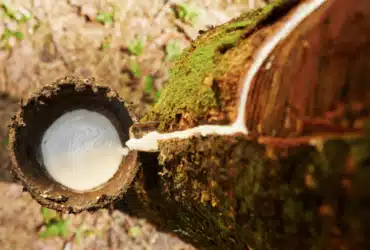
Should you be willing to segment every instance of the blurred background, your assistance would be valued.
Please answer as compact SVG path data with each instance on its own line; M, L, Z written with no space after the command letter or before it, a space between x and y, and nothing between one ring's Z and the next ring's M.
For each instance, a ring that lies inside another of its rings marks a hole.
M76 215L61 215L38 205L21 186L13 181L8 171L10 162L7 151L7 123L18 107L19 101L37 88L64 76L93 77L98 81L111 85L121 96L124 100L131 103L137 116L141 117L158 98L169 77L168 70L173 61L190 42L198 36L199 32L225 22L252 8L263 6L268 1L256 0L193 0L189 1L161 0L13 0L1 1L0 18L0 249L135 249L186 250L195 249L173 236L160 232L143 219L130 217L112 206L98 211L92 214L86 212Z

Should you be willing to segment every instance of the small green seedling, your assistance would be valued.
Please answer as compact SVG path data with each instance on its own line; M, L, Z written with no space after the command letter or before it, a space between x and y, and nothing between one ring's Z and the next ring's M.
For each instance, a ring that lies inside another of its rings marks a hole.
M19 7L17 10L12 7L9 2L10 1L3 1L0 6L2 6L1 7L5 13L5 15L12 19L17 21L19 23L25 22L31 19L32 19L32 15L29 11L22 7Z
M69 235L68 226L69 222L68 220L64 220L58 213L53 210L48 209L43 207L41 210L41 213L44 219L44 224L45 228L40 232L39 237L43 239L51 237L60 236L66 239Z
M3 49L9 49L13 47L14 45L13 43L12 45L11 39L22 40L24 39L24 35L22 32L18 31L12 31L9 29L7 27L4 31L4 32L0 38L0 47Z
M111 46L110 42L108 41L106 41L102 43L100 49L103 50L109 49Z
M142 233L140 226L134 226L130 228L128 233L132 238L136 238L140 236Z
M174 9L176 17L182 21L183 22L191 25L195 23L199 15L198 11L192 6L188 4L182 3L175 5Z
M160 89L159 91L157 91L155 90L153 84L153 78L149 75L147 75L144 80L145 85L145 89L144 90L146 94L152 95L153 98L155 102L157 102L161 93Z
M14 42L17 40L23 40L24 38L24 33L20 31L19 30L20 24L24 23L33 18L32 14L29 11L22 7L20 7L16 9L8 2L10 1L3 1L0 5L0 12L2 15L2 17L6 16L14 22L16 23L16 27L12 28L12 29L6 26L0 38L0 47L4 49L10 48L14 46Z
M10 29L6 28L4 32L2 38L1 36L1 40L4 40L5 41L12 37L14 37L20 40L22 40L24 38L24 34L22 32L18 31L11 31Z
M114 14L112 13L108 13L101 11L100 11L96 17L96 21L97 21L104 25L109 25L113 23L114 19Z
M132 54L138 56L139 56L143 53L144 49L144 44L142 40L138 38L137 38L133 40L128 44L128 51Z
M149 75L147 75L144 80L145 84L145 91L147 94L151 94L153 90L153 80L151 76Z
M161 95L161 90L159 90L155 93L154 98L156 103L159 99Z
M24 34L22 32L18 31L17 31L13 33L13 36L19 40L23 40L24 38Z
M13 19L16 19L16 12L11 6L9 2L10 1L4 1L1 3L1 7L4 11L6 16L7 16Z
M139 65L136 61L132 60L129 63L129 68L135 78L139 78L141 75L141 74L140 70Z
M112 37L108 36L106 37L105 37L102 41L99 49L102 50L103 50L111 48L111 38Z
M171 61L177 58L181 53L181 49L180 45L178 41L174 41L172 40L166 44L165 51L166 56L165 57L165 61Z

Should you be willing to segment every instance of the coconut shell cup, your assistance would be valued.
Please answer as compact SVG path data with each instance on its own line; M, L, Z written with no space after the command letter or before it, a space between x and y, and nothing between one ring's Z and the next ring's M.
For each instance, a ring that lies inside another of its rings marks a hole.
M137 120L128 107L115 91L106 86L95 83L93 79L82 80L68 77L58 80L53 84L44 86L22 103L20 111L13 117L10 126L10 138L9 142L12 164L12 172L15 178L19 180L34 198L43 206L64 212L80 212L87 209L92 210L102 207L123 196L133 180L138 170L137 159L137 152L131 151L123 159L116 174L104 184L90 191L82 192L72 190L55 181L48 173L40 160L40 145L44 132L54 121L67 112L79 109L85 109L102 114L110 120L118 132L122 145L129 139L129 128ZM88 172L85 177L88 178Z

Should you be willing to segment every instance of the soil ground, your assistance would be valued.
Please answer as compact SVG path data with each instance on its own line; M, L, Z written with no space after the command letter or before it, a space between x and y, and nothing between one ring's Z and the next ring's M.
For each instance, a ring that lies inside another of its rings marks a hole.
M167 249L195 249L173 236L157 231L155 227L142 219L130 217L114 207L100 210L92 214L86 212L76 215L63 215L63 220L68 221L68 236L60 236L40 238L40 233L45 229L46 223L39 204L32 200L28 193L22 191L22 186L13 181L8 171L9 161L6 148L7 140L7 122L17 109L19 101L37 88L65 76L93 77L99 81L109 84L128 102L132 103L137 116L141 117L155 101L168 78L168 69L171 65L169 57L185 47L197 36L199 30L205 30L211 25L215 25L225 22L248 9L250 2L257 2L257 6L261 4L257 1L239 0L195 0L191 2L198 17L192 26L175 17L173 6L184 1L148 0L63 0L59 1L41 0L12 0L9 6L2 5L0 20L1 49L0 54L0 241L1 249ZM16 20L17 16L11 16L14 9L23 14L27 20ZM166 46L169 42L176 45L172 52L166 52Z

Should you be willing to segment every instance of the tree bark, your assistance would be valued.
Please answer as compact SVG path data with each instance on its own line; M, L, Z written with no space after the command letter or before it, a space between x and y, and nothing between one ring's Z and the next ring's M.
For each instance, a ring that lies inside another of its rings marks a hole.
M187 241L202 249L366 249L370 247L370 240L366 237L370 232L370 203L368 189L370 185L370 127L365 124L369 123L370 101L370 1L328 0L310 14L285 38L280 41L256 73L249 91L245 118L250 134L246 135L195 137L184 140L167 140L160 143L159 164L154 164L157 156L143 153L141 171L124 201L133 214L145 217L163 229L177 234ZM279 31L300 6L313 1L284 1L256 12L250 13L208 32L195 41L190 49L183 54L172 71L171 80L161 99L143 121L158 121L160 131L166 132L185 129L201 124L231 124L235 118L242 85L241 80L264 43ZM207 57L206 52L212 42L216 42L210 68L197 58L198 54ZM203 96L203 100L189 102L193 97L185 97L194 90L194 99ZM183 81L193 81L191 87L182 92L181 88L189 83Z
M250 134L199 136L183 139L164 140L160 142L159 153L139 153L140 169L132 185L118 205L136 216L145 217L164 231L171 232L201 249L370 249L370 192L370 70L370 1L325 0L314 10L306 13L304 18L292 31L281 37L257 68L248 91L244 120ZM252 70L262 51L289 24L301 7L321 2L319 0L290 0L276 2L262 9L245 14L223 25L213 28L200 36L181 56L172 70L170 80L159 101L141 122L158 122L158 131L169 132L187 129L203 124L231 125L236 120L240 104L245 75Z

